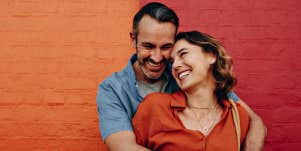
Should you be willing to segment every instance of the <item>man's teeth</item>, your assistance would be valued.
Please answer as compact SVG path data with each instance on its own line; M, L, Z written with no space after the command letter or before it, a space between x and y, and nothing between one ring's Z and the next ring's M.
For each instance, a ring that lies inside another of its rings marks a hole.
M188 74L189 76L191 72L190 71L187 71L183 72L179 74L179 78L182 79L188 76Z
M154 63L150 61L148 61L148 64L152 66L160 66L162 64L160 63Z

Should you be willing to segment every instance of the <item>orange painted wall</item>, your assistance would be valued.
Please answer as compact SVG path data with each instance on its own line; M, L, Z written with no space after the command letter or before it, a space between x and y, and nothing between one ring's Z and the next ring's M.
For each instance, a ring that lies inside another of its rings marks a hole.
M113 72L122 69L133 51L130 46L129 32L131 28L131 20L139 5L139 0L13 0L0 0L0 151L26 150L31 151L79 151L106 150L100 138L96 103L95 99L98 83Z

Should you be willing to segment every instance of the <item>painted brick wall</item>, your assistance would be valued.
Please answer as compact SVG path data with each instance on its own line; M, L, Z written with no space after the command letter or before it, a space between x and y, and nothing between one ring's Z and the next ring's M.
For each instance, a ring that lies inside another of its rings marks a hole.
M118 0L111 1L105 0L0 0L0 150L56 150L60 151L95 150L106 150L100 139L95 101L95 94L98 82L102 80L113 72L121 69L126 63L128 58L132 52L129 45L128 33L130 29L132 16L139 6L139 2L135 0L126 1ZM301 67L297 61L301 56L299 50L301 46L299 42L301 35L301 16L298 10L301 1L295 0L280 1L280 0L245 1L233 0L227 1L209 0L188 0L184 1L168 0L160 0L176 10L181 20L180 30L186 30L197 29L208 33L222 40L235 61L235 72L239 81L236 92L263 118L268 128L268 137L265 150L269 151L296 150L301 144L301 131L300 107L301 95L300 87ZM140 5L145 4L149 0L140 0Z
M299 11L301 4L301 0L229 0L225 1L215 0L187 0L183 1L171 0L159 0L174 9L175 9L180 18L180 30L191 30L196 29L210 34L222 40L224 43L229 53L233 56L235 72L238 78L238 87L235 89L239 96L253 108L263 119L268 129L268 136L265 151L295 151L300 150L301 142L301 66L299 62L301 55L301 27L301 15ZM139 4L143 5L151 0L141 0Z
M122 0L0 0L0 151L15 151L19 150L34 151L87 151L106 150L100 138L96 103L96 92L98 83L113 72L121 69L126 63L130 55L133 51L130 46L129 32L131 28L132 17L139 6L139 1L135 0L126 1Z

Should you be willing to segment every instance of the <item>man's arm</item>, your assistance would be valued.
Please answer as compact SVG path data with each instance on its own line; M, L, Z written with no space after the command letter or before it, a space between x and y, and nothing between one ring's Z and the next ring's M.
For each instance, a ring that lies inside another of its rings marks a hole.
M105 142L107 147L112 151L147 151L147 149L140 146L136 143L136 138L132 128L131 119L124 105L120 99L125 97L118 93L117 88L118 88L117 84L109 80L107 80L100 85L97 95L97 101L99 117L100 127L102 137Z
M114 133L110 135L106 138L105 143L109 149L111 151L150 151L150 150L144 147L139 145L136 143L136 139L135 135L133 131L120 131L115 133Z
M267 130L262 120L246 103L241 100L238 101L238 102L248 113L250 117L250 121L249 128L242 150L245 151L263 151L264 147L265 138L267 133Z

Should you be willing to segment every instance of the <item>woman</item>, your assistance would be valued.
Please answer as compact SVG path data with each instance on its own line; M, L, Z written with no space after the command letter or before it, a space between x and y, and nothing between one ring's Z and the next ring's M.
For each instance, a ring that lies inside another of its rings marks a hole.
M172 94L154 93L147 96L145 98L139 106L137 111L133 119L133 125L136 136L137 142L153 150L170 151L178 150L197 151L203 150L220 151L231 151L238 150L240 144L242 144L247 132L249 121L248 113L238 104L234 105L229 102L227 95L236 83L236 79L232 75L232 59L226 54L222 44L209 35L195 31L179 33L176 37L176 42L171 56L172 60L172 74L182 91ZM236 115L233 108L236 108L238 112ZM236 119L239 114L240 122Z

